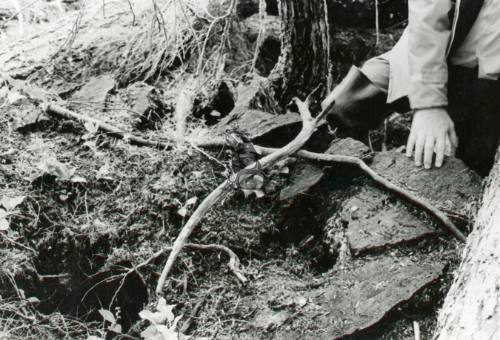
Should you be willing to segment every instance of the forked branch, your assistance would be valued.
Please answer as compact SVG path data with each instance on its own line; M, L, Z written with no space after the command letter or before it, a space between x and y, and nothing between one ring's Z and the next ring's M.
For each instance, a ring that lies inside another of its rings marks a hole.
M231 183L227 179L208 195L201 203L193 213L181 231L174 243L171 252L163 269L156 288L156 293L161 294L167 278L176 260L195 228L210 209L222 199ZM302 148L312 135L325 115L333 104L326 108L316 117L312 117L307 104L294 97L294 101L297 106L301 116L303 125L301 131L292 141L282 148L274 150L258 161L260 164L261 168L266 168L275 164L281 160L294 154ZM255 168L258 162L254 162L245 168L250 169Z

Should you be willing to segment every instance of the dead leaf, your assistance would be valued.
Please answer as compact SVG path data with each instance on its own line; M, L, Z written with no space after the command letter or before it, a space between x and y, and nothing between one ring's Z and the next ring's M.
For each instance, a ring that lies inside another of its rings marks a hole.
M181 217L185 217L186 216L188 211L186 207L184 207L180 208L177 212L177 214L181 216Z
M150 321L152 324L159 325L164 324L167 320L170 325L174 322L175 318L173 311L176 305L167 305L165 298L160 298L157 304L156 308L157 312L152 312L148 310L144 310L139 313L139 315L142 319Z
M265 196L265 193L261 190L252 190L242 189L243 194L244 192L244 197L247 198L248 198L253 194L255 194L256 198L261 198Z
M10 226L8 220L6 219L0 219L0 231L6 231L8 230Z
M26 197L27 196L18 196L10 198L11 197L4 196L3 197L0 203L7 211L11 211L13 210L19 205L23 202Z
M115 324L108 328L111 331L115 333L119 333L118 334L122 333L122 326L119 324Z
M25 98L27 98L19 93L20 92L14 91L10 91L7 95L7 103L12 105L15 104Z
M51 175L56 177L60 180L68 180L74 175L75 169L67 166L67 165L60 162L53 156L43 157L37 166L41 170L42 174L46 174Z
M194 205L197 201L199 199L195 196L193 197L192 197L186 201L185 205L187 206Z
M198 199L195 195L194 197L192 197L186 201L182 208L180 208L177 212L180 216L184 217L186 216L188 212L188 208L196 203Z
M72 177L71 180L72 183L87 183L87 180L83 177L76 175Z
M96 177L99 179L112 179L109 175L111 167L108 161L106 161L106 163L98 169Z
M115 323L116 325L116 319L113 314L113 313L108 310L104 309L100 309L99 312L103 319L109 322L114 325Z
M285 323L291 316L289 312L285 311L281 311L277 312L268 309L258 313L255 317L253 323L255 327L260 328L266 330L275 329L279 327Z
M8 221L7 218L9 215L9 213L3 209L0 208L0 231L4 231L8 230L10 226Z

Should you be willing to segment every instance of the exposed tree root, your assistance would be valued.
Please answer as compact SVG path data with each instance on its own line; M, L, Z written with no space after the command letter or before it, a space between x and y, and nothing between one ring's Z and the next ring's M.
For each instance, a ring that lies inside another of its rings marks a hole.
M162 272L156 288L156 293L161 294L167 277L171 270L179 254L186 243L189 237L205 215L214 205L218 203L227 192L227 188L232 184L229 179L221 184L205 198L193 213L181 231L174 243L172 251ZM295 139L282 148L275 150L256 162L249 165L245 169L253 169L259 164L262 169L273 165L277 162L299 151L312 135L328 110L331 109L329 107L324 110L315 118L313 118L308 108L309 102L309 97L305 103L294 97L295 104L297 105L303 121L303 125L301 130Z
M376 183L385 189L403 198L408 202L428 212L439 221L441 226L447 231L454 235L459 241L466 242L466 237L465 236L448 217L448 216L425 199L421 198L402 188L392 183L378 174L373 170L361 159L353 156L333 155L310 152L305 150L301 150L297 152L297 156L306 159L314 161L354 165L360 169ZM276 149L255 146L256 150L264 154L269 154L276 151Z
M235 276L242 285L247 284L248 280L244 274L240 267L240 262L239 258L232 250L225 246L216 244L209 244L205 245L201 244L186 243L183 247L200 250L204 250L221 251L226 253L229 257L228 268ZM165 247L155 253L150 257L144 261L137 265L129 269L128 271L121 275L121 279L120 284L118 288L115 292L111 300L110 305L112 305L119 293L125 283L126 278L133 273L136 273L140 275L138 271L141 268L151 263L151 262L164 254L169 251L173 251L174 247ZM89 291L96 287L96 286L92 287Z
M299 157L310 160L330 163L349 164L353 165L359 168L379 185L387 190L396 194L412 204L428 212L439 221L441 226L447 231L454 235L460 241L465 242L466 238L448 217L447 214L435 207L429 202L392 183L375 172L361 159L353 156L335 155L330 155L300 150L295 154ZM169 148L170 144L168 143L152 141L128 134L109 124L96 119L79 114L56 105L51 104L46 106L45 111L50 114L65 118L77 120L81 122L91 122L97 124L100 130L120 138L124 138L137 145L155 147L162 149ZM196 143L195 146L202 148L210 148L224 146L225 142L221 140L208 141L210 142ZM269 155L278 149L255 146L255 149L262 154Z
M320 120L329 108L324 110L315 118L311 117L308 107L308 100L304 102L294 99L303 120L303 128L297 137L283 148L277 149L255 146L256 150L265 156L259 162L262 168L269 167L282 159L295 154L302 158L322 162L346 164L354 165L360 169L379 185L387 190L396 194L412 204L428 212L439 221L441 226L461 241L465 242L466 238L446 215L426 200L417 196L385 179L374 171L362 160L356 157L339 155L329 155L300 150L314 132ZM166 279L172 268L175 261L194 229L205 215L227 192L227 188L231 185L230 180L226 180L206 197L191 216L181 231L173 246L172 251L163 270L156 289L157 294L161 293ZM45 111L50 114L83 122L90 122L96 124L101 130L117 137L126 139L133 143L138 145L155 147L163 149L171 147L169 143L150 141L124 132L110 124L79 114L56 105L49 104L45 106ZM210 147L224 145L222 141L197 144L198 147ZM256 163L248 165L247 169L255 168Z
M47 114L67 119L75 120L84 123L91 123L96 125L98 129L108 134L118 138L128 140L132 144L140 146L146 146L161 149L167 149L171 148L171 143L167 142L155 141L148 140L125 132L111 124L106 123L100 120L80 114L70 110L54 104L45 104L43 109Z

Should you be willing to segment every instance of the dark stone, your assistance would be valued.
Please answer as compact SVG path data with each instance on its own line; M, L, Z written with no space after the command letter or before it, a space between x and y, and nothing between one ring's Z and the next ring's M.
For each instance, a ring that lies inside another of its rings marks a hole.
M235 105L235 110L253 109L271 113L276 113L281 112L281 109L276 102L272 93L269 93L269 81L265 78L255 75L251 80L244 83L240 83L237 88L237 99Z
M14 117L13 128L20 133L24 134L33 132L38 131L42 131L53 125L49 117L45 115L42 111L36 108L30 107L20 107L19 110L19 114Z
M131 85L127 89L127 97L129 105L134 115L138 118L147 115L152 108L152 104L149 98L150 94L154 87L142 82L138 82Z
M116 84L114 78L110 75L102 75L104 76L94 77L90 78L88 82L79 90L72 95L72 101L82 102L86 104L91 104L100 107L104 108L105 106L106 100L109 92L114 89Z
M481 194L481 178L474 172L467 167L461 160L454 158L448 158L441 168L435 168L428 170L415 167L413 160L398 152L391 151L376 154L370 167L379 174L393 182L414 192L424 198L432 202L439 208L447 212L452 212L459 215L468 216L471 211L472 206L479 198Z
M385 256L356 263L333 273L326 280L307 276L297 276L284 269L273 268L255 280L254 285L260 295L244 297L240 305L245 307L245 302L252 307L244 311L250 313L252 309L255 313L249 323L250 328L235 336L236 339L258 339L262 338L292 340L341 339L369 329L382 321L399 307L403 307L425 288L438 281L443 273L445 265L431 256L418 258Z
M348 242L352 252L356 255L389 246L418 240L424 237L436 234L440 231L435 228L423 219L412 212L398 200L391 200L390 194L383 192L379 189L369 186L365 186L356 194L344 203L341 214L344 221L348 223L346 234Z
M395 195L372 185L368 184L342 204L341 217L347 224L346 234L349 246L352 252L357 255L387 247L420 240L438 233L442 230L432 225L433 221L417 213L415 208ZM462 161L452 158L448 159L444 166L439 169L425 170L421 168L416 168L412 160L408 158L402 153L392 151L375 154L371 166L377 173L392 182L427 200L449 215L456 224L463 227L468 221L468 217L473 213L474 203L479 199L481 191L481 180L479 176L465 166Z
M235 108L230 115L221 120L217 128L220 134L230 130L237 130L245 134L257 144L262 145L266 145L278 147L286 145L298 132L301 127L301 119L299 115L295 113L290 113L282 115L274 115L262 111L240 108Z
M373 155L370 150L368 146L363 143L352 138L346 138L342 139L337 139L333 141L328 148L325 153L333 155L341 155L352 156L360 158L364 160L371 159Z
M317 332L306 332L304 339L338 339L368 328L379 322L393 309L404 302L408 301L421 289L438 279L442 274L444 267L442 263L423 264L414 262L406 258L397 258L383 257L338 274L326 288L312 291L309 297L313 305L318 307L317 312L318 316L316 320L320 326Z
M306 193L314 186L320 182L324 175L324 172L319 168L311 164L305 163L299 163L293 170L290 177L290 185L282 189L279 197L280 201L293 201L297 198Z
M167 112L171 112L175 109L171 104L166 102L163 97L163 92L160 90L143 82L136 82L127 87L126 91L127 103L131 110L131 123L139 128L153 128L155 123L160 121L164 117Z

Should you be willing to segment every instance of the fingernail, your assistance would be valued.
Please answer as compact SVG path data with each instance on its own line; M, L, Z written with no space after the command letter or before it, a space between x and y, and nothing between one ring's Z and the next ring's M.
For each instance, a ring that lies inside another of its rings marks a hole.
M425 169L430 169L431 168L430 165L426 164L425 167Z

